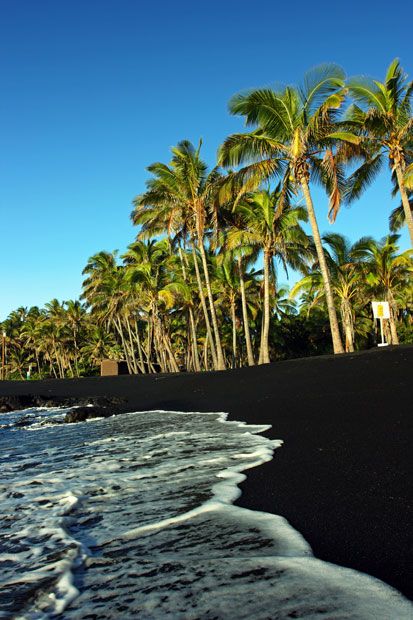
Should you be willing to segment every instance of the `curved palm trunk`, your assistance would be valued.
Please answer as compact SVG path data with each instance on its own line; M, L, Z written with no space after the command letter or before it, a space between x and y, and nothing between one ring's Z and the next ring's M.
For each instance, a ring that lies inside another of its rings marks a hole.
M205 249L201 239L199 239L200 250L204 274L207 290L214 333L217 357L217 370L225 370L225 364L217 320L211 286L210 281Z
M197 336L195 322L192 309L190 306L189 310L190 328L192 343L193 363L194 369L197 373L201 370L199 358L198 346L197 341Z
M142 374L146 374L145 361L144 363L143 355L144 353L139 334L139 328L137 320L135 324L136 325L135 329L133 332L134 339L136 343L138 348L139 360L139 367L142 373Z
M246 297L245 290L245 283L243 278L242 269L242 261L240 257L238 260L240 283L241 298L242 304L243 322L245 338L247 353L248 365L251 366L255 365L249 327Z
M121 323L119 317L113 318L113 322L118 333L121 339L122 347L127 365L129 374L134 374L133 369L128 351L128 348L125 340Z
M207 332L206 337L204 343L204 366L206 371L209 371L208 358L208 352L209 336Z
M334 352L335 354L344 353L334 302L328 267L326 261L319 231L312 200L307 180L301 179L301 185L305 200L315 245L321 273L322 275L327 305Z
M259 364L269 363L270 362L268 341L269 337L270 313L269 288L270 254L266 249L264 252L264 302L262 322L261 339L259 360Z
M137 362L135 354L135 350L132 333L130 322L127 316L126 315L125 319L129 340L129 351L131 362L131 364L133 368L134 374L138 374L139 368L138 362Z
M203 310L206 327L207 335L209 340L209 344L214 367L216 369L218 368L218 364L216 352L212 336L212 332L206 302L202 287L202 283L194 244L192 244L192 251L199 293L201 304Z
M179 372L179 368L174 355L172 348L171 342L168 334L164 330L163 339L163 343L168 354L169 358L169 364L172 372Z
M189 316L190 336L192 352L193 367L196 372L198 372L201 370L198 350L196 328L193 313L192 307L189 307L188 312ZM178 249L183 277L185 284L187 281L186 270L185 265L185 261L182 249L179 244Z
M413 248L413 216L412 211L410 207L408 196L404 185L403 172L400 164L396 164L395 168L398 184L403 206L405 214L405 220L409 231L410 239Z

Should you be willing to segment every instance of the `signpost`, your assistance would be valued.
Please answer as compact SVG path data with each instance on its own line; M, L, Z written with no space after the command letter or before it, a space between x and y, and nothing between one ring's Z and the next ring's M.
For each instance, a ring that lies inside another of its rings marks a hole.
M388 346L389 343L384 341L383 326L383 319L390 319L390 310L389 303L385 301L372 301L373 314L375 319L379 319L380 323L381 337L382 342L377 345L379 346Z

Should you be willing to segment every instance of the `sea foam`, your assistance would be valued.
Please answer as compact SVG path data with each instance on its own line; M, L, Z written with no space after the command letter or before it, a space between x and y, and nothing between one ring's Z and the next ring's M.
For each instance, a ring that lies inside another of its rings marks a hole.
M30 620L57 617L82 619L87 617L161 619L235 618L382 619L412 619L412 605L397 592L377 579L315 559L307 542L280 516L234 507L246 470L269 460L282 443L259 435L269 427L227 421L224 413L137 412L99 420L86 424L54 425L63 411L33 411L0 416L2 438L5 450L0 459L3 476L0 485L0 495L6 520L0 559L3 587L0 596L1 618L11 617ZM24 414L27 426L13 426Z

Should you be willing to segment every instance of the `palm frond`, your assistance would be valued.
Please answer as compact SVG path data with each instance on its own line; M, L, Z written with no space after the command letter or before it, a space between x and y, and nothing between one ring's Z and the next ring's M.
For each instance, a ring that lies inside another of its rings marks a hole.
M368 108L373 107L381 111L382 113L386 113L388 108L386 99L381 90L371 78L364 76L357 76L349 79L346 85L354 100Z
M345 72L340 66L330 63L326 63L315 67L306 72L303 83L299 90L303 102L303 106L309 118L328 98L336 95L336 91L344 87L345 77ZM330 104L335 100L331 99Z
M389 227L391 232L396 232L402 229L405 224L405 213L404 209L403 204L401 204L394 209L393 209L389 217ZM413 213L413 200L408 201L411 209Z
M344 194L344 201L349 204L355 200L357 200L365 190L373 181L379 173L383 163L383 155L379 152L377 155L367 160L347 179Z

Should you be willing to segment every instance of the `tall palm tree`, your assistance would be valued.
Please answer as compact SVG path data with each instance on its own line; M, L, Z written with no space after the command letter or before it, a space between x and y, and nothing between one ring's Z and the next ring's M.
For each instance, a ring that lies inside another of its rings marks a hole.
M395 175L403 206L405 218L413 247L413 217L409 202L407 189L410 184L413 156L413 125L412 106L413 82L409 82L397 58L390 64L383 83L367 77L354 77L349 80L347 86L356 103L349 108L346 119L355 130L354 134L346 136L352 143L358 138L369 154L366 160L350 177L347 192L347 200L357 199L368 184L370 184L380 170L386 156Z
M259 247L263 256L263 270L264 290L263 313L259 363L268 363L270 359L269 351L270 305L270 277L274 257L279 258L284 266L290 265L295 268L301 266L301 257L310 243L299 223L307 219L305 209L298 207L291 207L288 203L283 206L281 190L277 188L274 192L263 191L247 194L238 204L236 208L240 218L240 227L227 231L227 244L229 249L240 247Z
M172 149L172 159L170 164L155 163L148 167L148 171L154 176L147 182L147 191L134 200L135 209L131 216L135 224L158 225L160 221L167 222L167 231L176 230L177 221L189 235L196 267L197 269L196 253L198 249L200 255L209 303L209 310L215 339L209 338L216 369L224 369L225 365L213 295L211 285L205 248L205 233L208 226L209 214L213 207L216 190L216 182L220 176L216 168L209 172L207 166L200 156L201 142L197 149L188 141L184 140ZM203 302L203 292L199 274L197 272L198 286L201 302ZM209 325L208 314L204 305L205 318L208 331ZM160 220L155 213L158 209L162 215Z
M254 189L263 182L277 176L283 176L283 196L288 195L289 187L294 191L301 190L305 200L324 285L333 344L335 354L344 352L341 340L328 269L323 249L309 185L312 178L324 181L330 195L330 214L337 212L344 187L343 175L333 156L332 147L336 141L345 137L345 132L337 132L334 124L336 112L344 100L344 74L341 68L335 65L322 65L308 72L301 87L288 86L282 90L261 89L237 95L229 103L231 113L244 116L248 125L255 128L250 132L230 135L219 150L219 163L224 166L237 167L242 164L247 164L232 175L234 185L246 189Z

